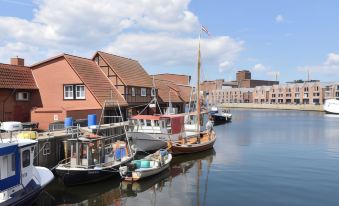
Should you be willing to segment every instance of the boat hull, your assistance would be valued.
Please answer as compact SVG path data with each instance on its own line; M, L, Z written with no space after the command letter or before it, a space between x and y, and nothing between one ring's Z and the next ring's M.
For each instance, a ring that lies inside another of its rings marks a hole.
M213 148L214 144L216 140L215 136L214 138L207 142L198 144L185 145L175 144L175 143L171 145L170 150L173 155L187 154L200 152L208 150L212 148Z
M128 136L132 138L133 144L135 144L137 147L137 151L145 152L154 151L164 148L167 146L166 138L162 137L165 135L161 134L143 133L137 133L131 132L133 133L128 133Z
M214 114L210 115L213 117L214 125L217 125L226 123L231 122L231 117L228 117L224 115L212 115Z
M6 201L1 203L1 206L13 206L11 205L23 206L32 205L42 191L42 187L33 183L34 186L28 190L21 190L14 194L12 198Z
M82 170L68 169L70 170L64 169L56 169L56 173L66 186L71 186L76 185L87 184L96 182L104 180L108 178L116 176L118 177L120 173L113 170L86 170Z
M338 115L339 113L339 100L333 99L329 99L331 100L326 100L324 106L324 111L329 114L334 114Z

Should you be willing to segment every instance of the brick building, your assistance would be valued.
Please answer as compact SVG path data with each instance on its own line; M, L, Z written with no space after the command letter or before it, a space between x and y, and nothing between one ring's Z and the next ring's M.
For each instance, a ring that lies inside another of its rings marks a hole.
M207 100L209 105L216 105L224 103L252 103L253 101L253 88L240 88L224 87L223 89L219 90L215 90L211 91L210 95L209 95Z
M32 107L37 106L41 104L38 97L39 96L39 92L30 68L24 65L24 59L20 58L12 58L10 64L0 64L0 121L15 121L26 122L30 121L30 111Z

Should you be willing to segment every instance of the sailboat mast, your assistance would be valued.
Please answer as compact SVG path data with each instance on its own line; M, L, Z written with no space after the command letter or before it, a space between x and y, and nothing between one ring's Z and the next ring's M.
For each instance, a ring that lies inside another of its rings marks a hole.
M200 30L199 37L199 42L198 53L198 57L197 80L197 88L196 92L197 98L197 130L198 134L200 134L200 115L201 111L200 98L200 75L201 59L200 45L201 37L201 32ZM200 136L200 135L198 135L198 139Z

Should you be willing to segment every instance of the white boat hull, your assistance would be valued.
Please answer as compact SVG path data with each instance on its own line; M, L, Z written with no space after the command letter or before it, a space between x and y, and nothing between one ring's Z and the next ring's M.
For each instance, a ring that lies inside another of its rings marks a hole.
M324 106L324 110L326 113L335 114L339 114L339 100L333 99L329 99L331 100L326 100Z

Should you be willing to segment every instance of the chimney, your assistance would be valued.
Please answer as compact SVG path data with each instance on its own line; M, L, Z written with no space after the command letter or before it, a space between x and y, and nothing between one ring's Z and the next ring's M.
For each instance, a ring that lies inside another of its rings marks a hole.
M24 59L23 58L19 58L18 56L14 58L11 58L10 60L10 64L13 65L20 66L24 66Z

